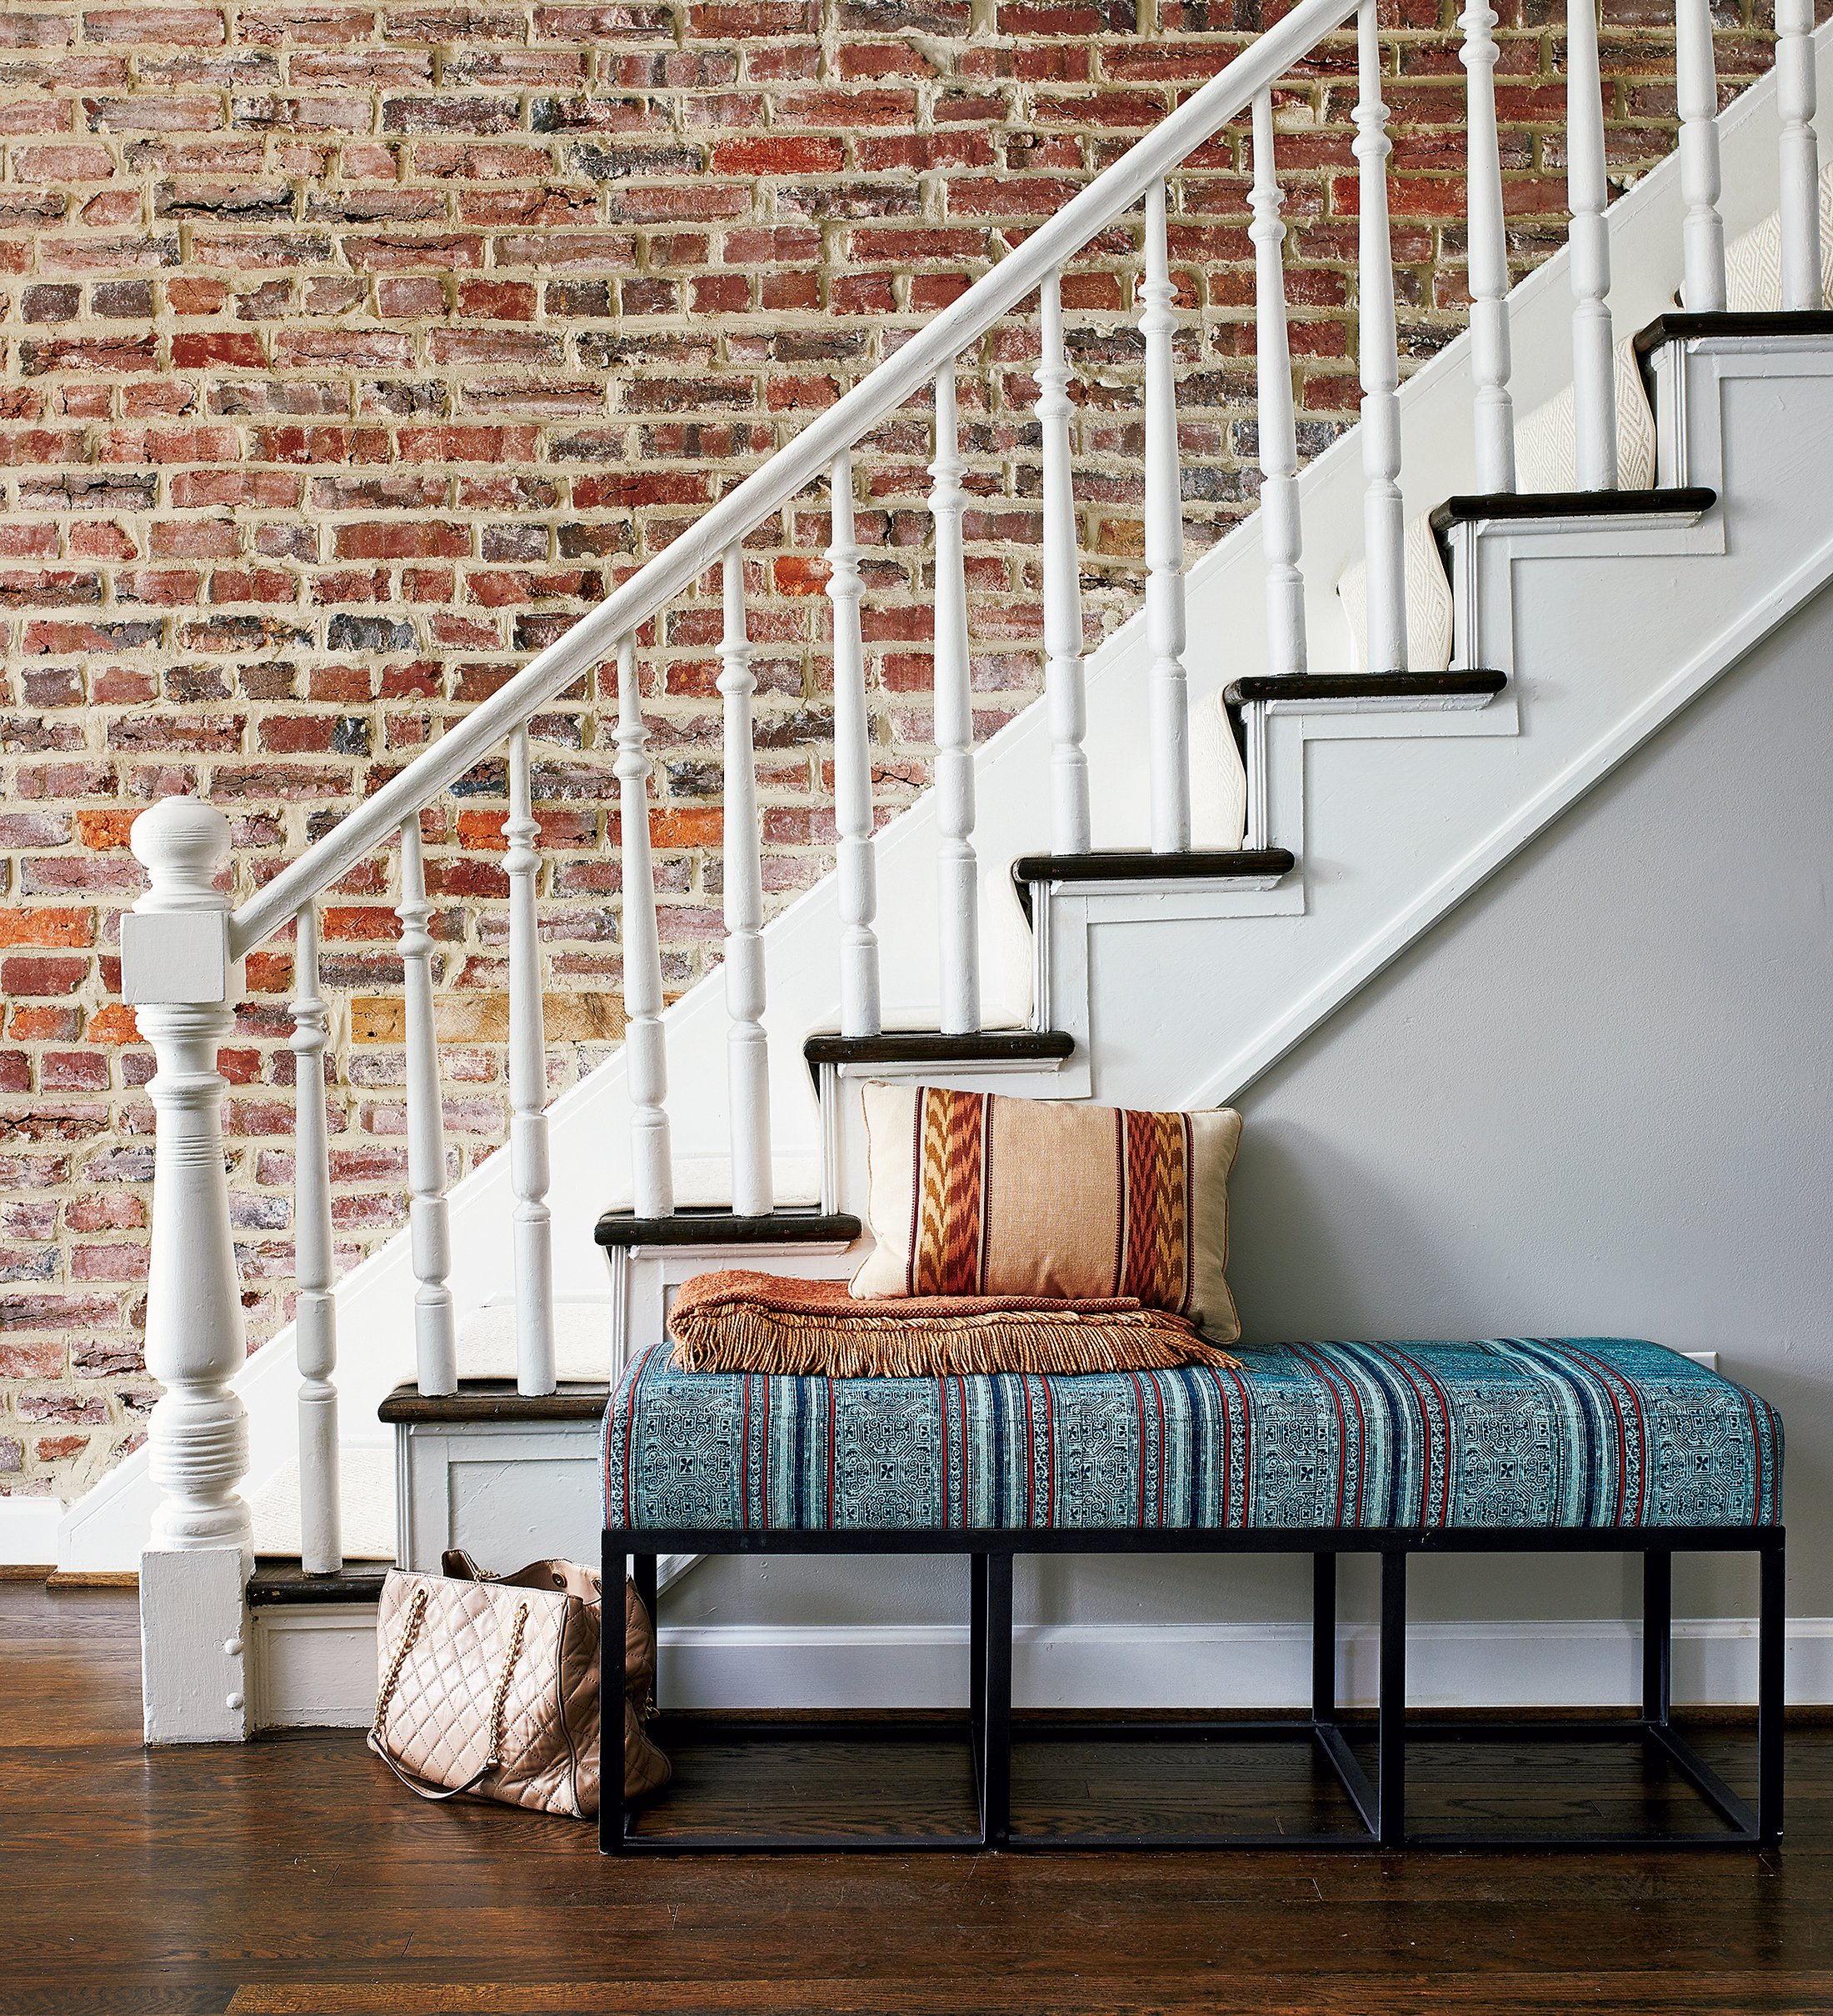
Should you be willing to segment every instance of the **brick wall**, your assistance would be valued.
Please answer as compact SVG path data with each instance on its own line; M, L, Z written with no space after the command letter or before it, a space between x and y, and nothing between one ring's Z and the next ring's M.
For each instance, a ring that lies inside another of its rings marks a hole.
M0 599L7 688L0 754L0 1491L72 1495L134 1443L152 1396L138 1349L151 1163L148 1059L116 989L117 913L141 885L125 843L136 811L164 793L203 792L235 820L234 888L244 895L548 641L1276 17L1257 0L909 0L296 1L123 7L12 0L0 17ZM600 688L569 695L536 725L552 1072L557 1088L592 1065L620 1034L617 826L607 713ZM1243 133L1231 130L1192 161L1175 198L1186 505L1197 546L1251 506L1252 334ZM781 898L822 873L828 837L824 500L812 494L751 542L768 890ZM332 1161L341 1265L397 1227L403 1186L401 1028L389 863L354 873L325 908L326 976L335 1006ZM1033 331L1017 318L963 368L976 683L985 728L1023 703L1039 678ZM487 763L427 820L454 1168L487 1153L505 1133L502 773ZM1307 454L1354 418L1354 209L1346 43L1283 93L1293 335ZM686 985L717 950L720 822L714 601L679 604L643 658L658 758L653 826L670 986ZM1461 325L1461 79L1451 0L1388 5L1403 347L1417 361ZM1136 244L1121 230L1097 245L1066 285L1080 401L1077 451L1091 638L1134 605L1139 572L1139 345L1130 328ZM862 459L860 518L881 798L892 804L921 785L928 736L923 414L891 421ZM227 1071L236 1213L255 1342L288 1313L292 1112L286 943L258 952ZM1514 252L1526 265L1557 243L1561 223L1562 50L1544 0L1506 0L1498 86ZM1671 144L1671 6L1610 0L1604 41L1614 164L1629 175ZM1718 12L1726 93L1768 61L1767 26L1747 0Z

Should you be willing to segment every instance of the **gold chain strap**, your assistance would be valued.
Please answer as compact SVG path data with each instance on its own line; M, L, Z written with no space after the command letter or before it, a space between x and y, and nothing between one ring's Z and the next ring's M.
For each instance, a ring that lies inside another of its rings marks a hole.
M379 1740L384 1730L387 1713L407 1654L422 1623L427 1603L427 1591L422 1587L415 1591L410 1607L409 1616L395 1648L388 1670L378 1693L372 1731Z
M527 1603L519 1605L514 1617L509 1648L498 1681L492 1704L491 1725L492 1738L486 1768L495 1768L500 1764L504 1734L503 1721L507 1698L512 1673L522 1647L524 1631L529 1611Z
M498 1768L505 1736L504 1721L507 1694L522 1647L529 1608L526 1603L519 1604L513 1618L509 1646L494 1693L490 1719L490 1748L484 1769ZM387 1714L407 1655L424 1620L427 1603L427 1591L422 1587L414 1591L407 1620L378 1694L372 1733L380 1740L385 1728Z

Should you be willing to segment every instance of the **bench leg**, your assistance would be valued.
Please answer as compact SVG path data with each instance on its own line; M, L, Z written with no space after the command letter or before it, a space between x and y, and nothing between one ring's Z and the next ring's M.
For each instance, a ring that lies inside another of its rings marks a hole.
M1315 1723L1330 1725L1337 1720L1336 1676L1336 1558L1335 1553L1320 1553L1313 1556L1313 1610L1311 1630L1312 1718Z
M1012 1559L1009 1553L989 1553L985 1558L986 1603L982 1709L984 1725L984 1751L981 1776L981 1847L994 1850L1007 1845L1010 1834L1011 1738L1011 1727Z
M1642 1716L1646 1722L1664 1728L1669 1724L1671 1708L1671 1650L1672 1557L1671 1550L1651 1548L1643 1554Z
M1764 1545L1760 1556L1760 1663L1758 1698L1758 1778L1757 1828L1760 1846L1771 1848L1780 1843L1783 1826L1786 1602L1786 1551L1780 1538Z
M971 1683L970 1739L976 1787L981 1784L985 1768L986 1688L986 1632L988 1591L987 1555L982 1552L970 1554L970 1677Z
M627 1820L623 1768L623 1711L626 1687L626 1637L622 1625L624 1558L621 1551L614 1553L608 1539L602 1548L602 1588L605 1594L600 1613L610 1628L602 1628L600 1697L601 1758L599 1841L601 1853L623 1853Z
M1381 1554L1377 1757L1377 1838L1382 1848L1399 1848L1405 1841L1406 1703L1406 1555L1397 1548Z

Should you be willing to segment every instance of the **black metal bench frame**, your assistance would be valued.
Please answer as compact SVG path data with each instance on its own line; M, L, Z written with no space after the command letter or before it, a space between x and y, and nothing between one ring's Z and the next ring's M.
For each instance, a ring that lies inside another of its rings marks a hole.
M1776 1847L1782 1832L1785 1531L1779 1527L1740 1528L869 1531L607 1530L604 1539L605 1587L617 1587L627 1557L652 1616L659 1554L967 1555L970 1564L971 1703L966 1726L976 1788L979 1830L959 1834L869 1835L645 1833L613 1775L600 1814L601 1848L622 1854L730 1852L1228 1848L1517 1848L1618 1849ZM1311 1712L1299 1720L1051 1721L1026 1727L1022 1739L1301 1741L1317 1746L1352 1803L1362 1830L1325 1833L1026 1833L1012 1825L1011 1565L1018 1554L1309 1553L1313 1558ZM1413 1733L1436 1742L1636 1741L1688 1781L1723 1824L1708 1831L1656 1833L1480 1833L1412 1830L1406 1822L1406 1563L1414 1554L1636 1553L1643 1558L1642 1697L1639 1713L1620 1718L1492 1718L1416 1723ZM1673 1724L1671 1708L1671 1566L1675 1553L1756 1553L1761 1568L1756 1808L1734 1792ZM1342 1553L1378 1554L1381 1564L1375 1777L1354 1754L1336 1696L1336 1567ZM934 1719L874 1718L871 1723L704 1722L696 1725L727 1740L832 1733L887 1740L936 1738ZM602 1695L607 1735L622 1726L623 1633L607 1632Z

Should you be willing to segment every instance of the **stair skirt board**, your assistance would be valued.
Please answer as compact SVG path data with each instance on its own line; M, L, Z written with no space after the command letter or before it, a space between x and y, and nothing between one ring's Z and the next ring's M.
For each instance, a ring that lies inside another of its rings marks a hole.
M677 1709L862 1710L966 1707L967 1629L961 1625L662 1627L659 1698ZM1304 1708L1311 1698L1308 1623L1019 1626L1014 1633L1013 1695L1018 1708L1155 1708L1277 1711ZM1413 1623L1407 1631L1410 1706L1421 1709L1632 1707L1641 1698L1641 1628L1619 1620L1549 1620ZM257 1728L367 1728L373 1713L377 1668L372 1605L265 1605L254 1612L252 1707ZM1756 1699L1756 1619L1720 1617L1675 1621L1673 1688L1677 1705L1748 1708ZM1791 1618L1786 1647L1786 1700L1796 1707L1833 1704L1833 1617ZM1339 1698L1346 1708L1372 1708L1376 1697L1376 1625L1340 1624L1337 1634Z

